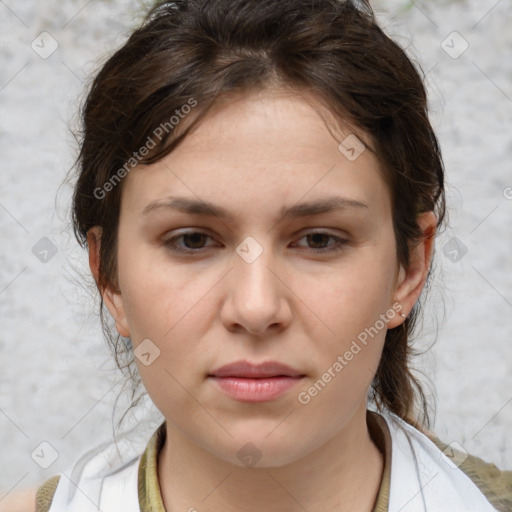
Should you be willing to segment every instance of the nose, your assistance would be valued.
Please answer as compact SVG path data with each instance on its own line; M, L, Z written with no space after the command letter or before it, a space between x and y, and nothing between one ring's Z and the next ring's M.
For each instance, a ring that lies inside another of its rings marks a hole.
M221 313L222 320L227 329L231 331L244 331L257 336L264 336L282 330L290 323L291 317L290 301L291 291L286 285L286 276L273 252L253 237L248 237L237 248L233 261L234 267L229 274L226 286L226 294Z

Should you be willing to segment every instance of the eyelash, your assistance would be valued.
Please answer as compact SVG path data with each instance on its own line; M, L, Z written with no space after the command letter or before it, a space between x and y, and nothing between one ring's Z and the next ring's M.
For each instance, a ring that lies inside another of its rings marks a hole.
M177 253L186 254L190 254L199 253L203 248L194 249L184 248L176 246L175 242L184 237L198 234L201 235L205 235L209 238L213 238L205 232L199 231L190 231L164 241L164 245L170 250ZM348 241L337 236L324 232L310 232L299 239L299 240L308 236L315 235L326 235L336 241L336 244L326 249L309 249L309 251L318 254L323 254L337 252L343 250Z

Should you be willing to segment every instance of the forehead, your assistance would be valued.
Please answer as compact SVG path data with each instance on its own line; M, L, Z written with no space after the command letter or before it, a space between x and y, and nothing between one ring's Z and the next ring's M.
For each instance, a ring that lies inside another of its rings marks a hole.
M170 154L158 162L149 166L139 166L132 171L123 186L123 205L140 214L153 202L173 195L220 204L230 203L236 211L253 209L260 214L272 210L282 210L283 204L293 204L300 200L309 201L336 194L357 202L366 203L376 214L388 211L390 199L375 155L361 143L354 150L363 152L355 159L347 158L347 152L339 148L340 142L347 140L352 143L359 140L347 124L330 122L334 118L325 107L312 96L296 95L287 90L264 90L248 94L229 97L214 107Z
M203 152L210 151L226 158L243 160L252 155L258 154L260 161L273 160L278 157L285 157L289 160L300 160L301 154L316 161L320 159L321 153L325 151L325 160L330 159L332 147L336 149L340 141L353 133L347 122L342 122L321 102L320 98L311 93L294 91L286 87L275 87L243 93L225 94L212 106L205 119L200 122L182 144L187 149L197 148ZM230 149L222 153L222 149Z

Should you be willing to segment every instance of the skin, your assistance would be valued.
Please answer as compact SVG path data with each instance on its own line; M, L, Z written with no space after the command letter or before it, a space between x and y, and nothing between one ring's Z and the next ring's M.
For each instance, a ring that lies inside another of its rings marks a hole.
M28 488L12 491L6 494L0 491L0 512L34 512L36 505L36 498L37 486L32 488Z
M314 98L279 89L246 93L216 107L172 153L158 163L134 169L123 182L119 235L117 285L103 290L103 296L121 335L130 337L135 348L146 338L159 348L161 354L148 366L136 361L146 390L167 421L167 440L158 459L158 475L166 510L237 511L310 511L330 510L371 511L382 478L383 458L368 432L366 421L367 394L379 362L387 329L398 325L405 320L396 313L379 332L306 406L298 401L298 394L309 389L349 348L353 340L399 302L405 315L412 309L425 283L432 253L436 219L431 211L418 219L427 238L412 251L410 268L402 268L397 261L389 192L375 155L368 149L351 162L338 150L338 144L352 131L346 126L333 137L322 120L329 115ZM207 376L214 368L242 359L258 362L277 359L306 375L292 390L269 402L244 404L221 393ZM172 195L212 202L229 210L233 219L178 212L169 208L157 208L144 216L145 207ZM366 204L300 218L280 218L279 208L336 195ZM249 264L235 250L250 235L264 251ZM93 228L89 234L90 266L97 279L101 230ZM262 456L254 467L246 467L236 453L250 441ZM170 239L186 231L207 233L202 239L179 238L174 244L197 252L189 255L171 251ZM326 252L336 245L336 238L306 238L315 231L346 240L338 251Z

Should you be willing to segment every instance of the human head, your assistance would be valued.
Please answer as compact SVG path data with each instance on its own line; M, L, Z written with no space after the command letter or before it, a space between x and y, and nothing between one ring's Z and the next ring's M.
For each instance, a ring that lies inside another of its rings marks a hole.
M73 209L75 232L80 242L86 244L89 229L101 225L101 243L97 285L102 291L109 287L117 288L118 226L124 180L111 180L142 147L149 147L149 153L135 163L154 164L173 151L213 108L241 93L281 87L315 96L333 117L332 129L339 123L350 129L378 159L381 171L390 193L397 262L407 268L411 249L420 241L423 234L417 221L421 213L434 211L440 225L444 216L443 166L437 141L428 119L425 89L419 74L402 49L384 34L376 24L368 2L292 0L192 0L159 3L149 14L145 22L107 62L94 80L83 110L83 134L79 159L80 173L75 191ZM414 419L416 405L426 414L424 396L408 365L412 349L410 337L417 315L417 304L404 322L387 331L382 357L372 386L377 404L409 420ZM109 179L113 187L104 188Z

